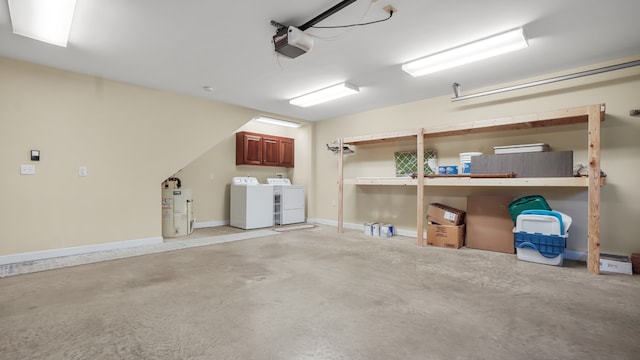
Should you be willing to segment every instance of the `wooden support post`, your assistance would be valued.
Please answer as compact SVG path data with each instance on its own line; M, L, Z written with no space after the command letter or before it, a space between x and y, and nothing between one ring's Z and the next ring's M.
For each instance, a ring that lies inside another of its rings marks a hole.
M593 274L599 274L600 248L600 195L601 191L600 178L601 169L600 166L600 132L601 110L604 110L604 104L600 105L593 105L589 107L588 124L588 151L589 167L588 206L588 258L587 263L588 271Z
M339 161L338 168L339 172L338 177L338 233L343 233L343 191L344 177L343 170L344 162L343 164L344 158L344 153L343 138L340 138L338 142L339 144L339 156L338 163Z
M419 128L416 135L417 139L417 224L416 228L417 232L417 245L420 247L424 246L424 174L424 128Z

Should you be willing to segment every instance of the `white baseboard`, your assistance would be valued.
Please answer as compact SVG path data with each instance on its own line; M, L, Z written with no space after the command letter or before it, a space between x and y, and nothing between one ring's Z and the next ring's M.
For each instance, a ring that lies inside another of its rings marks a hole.
M587 253L586 252L582 252L569 250L565 250L564 253L564 259L580 261L586 262L588 257Z
M194 229L204 228L213 227L224 226L229 225L229 220L224 220L226 221L214 221L198 222L194 223Z
M569 250L565 250L564 255L564 259L571 260L581 261L586 262L588 254L585 252ZM331 226L337 227L338 225L337 221L321 219L308 219L308 223L309 222ZM408 237L417 238L417 231L405 230L399 229L395 229L395 234L400 236L404 236ZM363 230L363 224L349 223L343 223L343 227L347 229L358 230Z
M53 258L93 253L97 252L115 250L133 248L163 243L163 237L154 237L139 239L90 245L55 249L6 255L0 257L0 266L4 265L34 261Z
M337 227L338 223L337 221L321 219L309 218L307 222ZM412 237L417 239L417 231L405 230L395 228L395 234L401 236ZM343 227L347 229L355 230L364 231L363 224L351 223L343 223Z

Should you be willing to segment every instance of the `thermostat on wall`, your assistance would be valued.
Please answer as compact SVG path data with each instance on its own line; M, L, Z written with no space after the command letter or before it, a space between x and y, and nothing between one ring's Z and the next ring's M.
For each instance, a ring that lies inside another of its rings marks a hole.
M40 151L38 150L31 150L31 161L39 161L40 159Z

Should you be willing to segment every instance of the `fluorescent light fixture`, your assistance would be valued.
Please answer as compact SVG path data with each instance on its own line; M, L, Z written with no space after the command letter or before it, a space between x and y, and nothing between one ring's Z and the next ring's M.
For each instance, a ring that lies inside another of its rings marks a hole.
M27 37L59 46L66 47L68 40L71 25L75 7L76 0L8 0L9 9L13 30L15 34Z
M263 123L288 127L297 128L301 126L301 124L296 122L285 120L279 119L263 116L257 116L252 119L252 120Z
M290 104L302 107L307 107L311 106L332 100L357 93L359 92L359 88L346 82L337 84L288 100Z
M447 50L408 62L402 65L402 69L413 76L416 77L455 67L521 49L529 47L522 28L518 28Z

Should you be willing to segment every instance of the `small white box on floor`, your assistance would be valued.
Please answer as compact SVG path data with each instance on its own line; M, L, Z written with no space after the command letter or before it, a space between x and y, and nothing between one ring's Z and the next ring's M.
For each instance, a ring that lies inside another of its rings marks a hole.
M630 261L629 257L625 256L605 254L600 254L600 272L617 273L631 275L633 274L632 269L632 264Z

